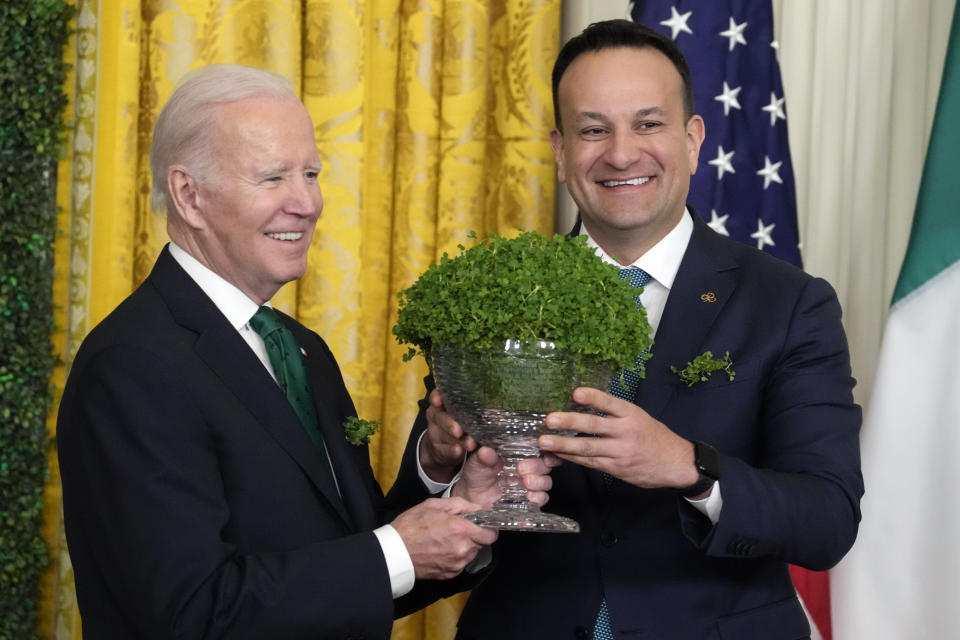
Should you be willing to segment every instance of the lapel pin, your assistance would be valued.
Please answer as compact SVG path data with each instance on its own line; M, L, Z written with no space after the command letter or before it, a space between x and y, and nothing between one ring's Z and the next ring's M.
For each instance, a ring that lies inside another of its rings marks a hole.
M702 302L713 303L717 301L716 296L714 292L707 292L702 294L701 294L700 298Z
M303 357L307 357L307 353L306 350L301 347L300 346L300 351Z

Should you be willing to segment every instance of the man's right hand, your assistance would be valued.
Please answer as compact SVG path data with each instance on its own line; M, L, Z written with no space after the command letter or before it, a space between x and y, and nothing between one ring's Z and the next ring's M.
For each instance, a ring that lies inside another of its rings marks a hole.
M496 530L480 527L459 515L481 509L480 505L475 504L463 499L453 498L432 498L400 514L391 524L401 536L413 563L417 579L447 579L455 577L472 561L482 547L491 545L497 538L498 534Z

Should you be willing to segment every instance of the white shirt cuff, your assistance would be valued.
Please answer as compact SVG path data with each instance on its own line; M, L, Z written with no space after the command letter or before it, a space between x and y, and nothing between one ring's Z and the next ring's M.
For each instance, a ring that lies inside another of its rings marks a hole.
M708 517L713 525L716 525L719 520L720 514L722 507L722 499L719 480L714 483L712 492L708 497L698 500L686 499L693 507Z
M492 548L489 546L484 546L479 549L476 557L463 570L468 574L474 574L486 568L492 561L493 557Z
M387 524L372 531L379 541L385 559L390 579L391 589L393 598L401 597L411 591L415 583L415 571L412 561L401 536L392 525Z
M425 430L418 439L417 444L417 452L416 461L418 474L428 493L432 495L441 492L445 492L444 497L448 497L450 488L460 478L462 471L462 465L460 470L449 483L443 483L437 482L429 478L423 469L420 462L419 455L421 442L426 432Z

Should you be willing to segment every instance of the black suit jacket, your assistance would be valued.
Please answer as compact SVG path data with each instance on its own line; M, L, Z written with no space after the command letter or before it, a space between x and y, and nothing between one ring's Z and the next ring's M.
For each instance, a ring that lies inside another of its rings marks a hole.
M863 490L858 445L860 410L853 402L848 352L837 298L828 284L761 252L718 235L695 216L694 231L668 299L645 373L633 401L683 437L709 442L720 451L722 511L716 526L670 489L645 490L616 480L608 492L597 472L567 462L553 471L554 486L546 509L577 519L583 528L580 534L502 533L495 547L495 569L472 593L459 622L460 638L541 639L588 638L603 597L607 599L615 637L648 640L794 640L807 637L810 631L788 574L788 562L813 569L828 569L844 555L855 539ZM669 366L682 367L708 349L718 357L729 351L736 374L734 382L718 371L707 381L688 388Z
M388 638L393 618L457 587L430 583L394 604L382 549L371 530L427 496L415 473L412 447L405 458L406 471L385 500L370 468L367 448L347 444L341 424L356 413L332 354L319 336L285 316L305 352L320 422L339 485L339 495L326 460L314 448L285 397L251 349L165 248L148 279L86 338L75 359L63 394L58 421L58 442L67 541L73 564L85 638Z

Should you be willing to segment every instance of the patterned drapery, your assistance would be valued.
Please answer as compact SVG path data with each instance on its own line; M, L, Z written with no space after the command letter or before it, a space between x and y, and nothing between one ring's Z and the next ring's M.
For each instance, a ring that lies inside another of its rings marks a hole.
M396 317L396 294L445 251L454 253L470 231L512 233L518 228L553 232L554 171L548 136L552 121L549 72L559 44L561 0L77 0L76 32L65 56L71 64L68 150L59 168L60 235L56 246L57 349L64 363L52 380L58 400L68 366L85 334L144 279L166 239L163 219L150 211L149 143L156 114L184 72L205 64L227 62L268 68L291 78L313 117L323 168L320 179L326 201L304 278L280 290L274 304L324 336L336 355L361 417L385 421L371 448L376 474L386 486L393 480L422 389L424 362L404 363L390 332ZM43 587L39 630L44 638L81 638L71 570L62 531L59 480L54 452L47 494L47 535L53 559ZM463 596L447 600L394 624L394 639L451 638Z

